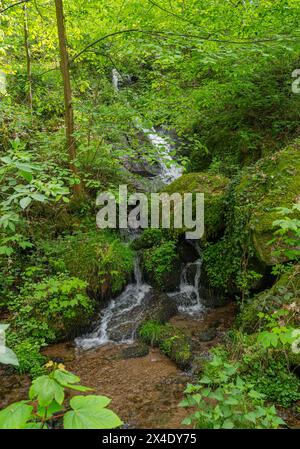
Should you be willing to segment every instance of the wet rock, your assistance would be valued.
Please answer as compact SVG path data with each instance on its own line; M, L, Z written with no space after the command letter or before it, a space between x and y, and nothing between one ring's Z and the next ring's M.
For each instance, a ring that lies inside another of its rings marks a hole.
M198 258L199 260L199 255L196 248L191 244L187 241L185 240L179 244L178 250L180 261L186 264L195 262Z
M228 296L222 291L211 287L208 280L207 274L205 270L205 266L202 266L201 276L199 290L200 295L203 305L208 308L213 308L211 309L222 307L228 304L229 300ZM230 292L233 294L235 292Z
M176 305L175 301L171 299L168 295L156 291L152 291L149 295L146 308L147 309L144 316L143 322L150 320L158 322L162 324L167 322L174 316L178 313L177 305Z
M149 347L143 344L136 344L138 345L130 346L121 351L121 353L120 357L123 359L128 359L141 358L147 356L149 353Z
M199 341L204 342L209 342L215 339L217 335L217 330L214 326L203 331L198 337Z

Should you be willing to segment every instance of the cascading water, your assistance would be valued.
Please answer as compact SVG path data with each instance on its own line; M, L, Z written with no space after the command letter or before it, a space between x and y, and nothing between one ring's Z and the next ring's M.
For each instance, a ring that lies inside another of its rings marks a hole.
M146 308L148 295L151 290L151 286L143 282L142 273L139 254L136 255L134 275L135 275L135 283L129 284L121 295L110 301L109 305L103 310L98 323L96 323L94 331L87 335L76 339L77 346L83 349L89 349L110 343L132 343L135 338L136 330L140 323ZM203 310L199 293L199 287L201 272L201 261L199 260L194 263L186 265L182 271L180 291L169 294L170 299L174 299L177 302L180 312L191 314L198 313ZM142 130L152 144L157 150L159 160L160 172L153 180L153 188L158 180L163 185L169 184L180 177L183 172L182 167L173 163L171 154L172 148L167 139L159 134L153 129L142 129ZM121 76L115 68L112 72L112 84L117 93L119 90L119 84L121 80ZM137 232L132 231L125 236L129 240L133 240L139 236ZM189 282L191 270L196 269L193 283Z
M204 308L201 299L199 291L200 287L201 270L202 262L199 258L196 262L187 264L184 268L182 272L181 277L180 290L177 292L169 293L169 297L175 299L178 306L178 311L184 314L194 315L203 312ZM193 272L194 270L195 272L193 285L189 279L189 273Z
M84 337L76 339L76 344L83 349L91 349L111 342L126 343L132 343L135 337L135 333L140 321L142 314L145 309L145 299L150 291L151 286L143 282L139 255L136 255L134 272L135 276L135 283L128 285L122 294L115 299L110 301L109 305L104 310L100 319L96 326L95 331Z
M158 176L164 184L169 184L177 179L182 176L183 172L182 166L174 163L171 155L172 147L166 138L156 132L154 128L150 129L143 129L144 133L152 144L157 150L158 155L159 159L160 172Z

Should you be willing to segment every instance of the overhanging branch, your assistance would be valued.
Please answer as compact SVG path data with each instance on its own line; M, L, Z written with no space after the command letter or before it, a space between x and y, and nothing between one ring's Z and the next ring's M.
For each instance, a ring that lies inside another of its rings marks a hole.
M225 44L243 45L262 44L276 41L286 39L297 39L297 36L286 36L284 37L280 36L268 38L264 38L251 40L230 40L215 38L208 36L203 36L195 34L189 34L171 32L163 31L153 31L137 29L128 29L114 32L101 37L88 45L86 47L73 57L72 61L74 61L90 48L107 39L119 35L126 34L137 33L155 36L168 37L179 37L187 39L195 39L199 41L204 41Z
M31 0L22 0L18 2L10 5L5 8L1 10L0 9L0 14L4 13L5 12L14 7L21 5L21 4L29 2Z

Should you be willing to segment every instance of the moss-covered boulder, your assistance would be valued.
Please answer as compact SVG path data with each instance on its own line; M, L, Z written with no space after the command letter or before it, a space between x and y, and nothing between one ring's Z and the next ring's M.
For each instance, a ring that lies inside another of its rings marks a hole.
M257 295L245 304L242 309L238 319L238 323L243 329L251 332L257 330L259 322L258 313L261 312L270 314L272 312L281 308L285 308L290 311L291 317L291 324L293 321L296 327L300 327L300 266L299 264L292 267L282 275L272 288L268 289Z
M205 238L207 239L214 238L224 227L224 196L229 179L221 175L215 175L203 172L204 173L191 173L183 175L163 190L170 195L177 193L183 194L186 193L204 193L205 197Z
M289 260L285 254L287 247L278 239L274 239L274 234L276 230L273 226L273 222L283 217L278 214L277 207L290 209L300 198L300 141L297 141L274 154L260 160L252 166L244 169L235 177L231 181L226 193L225 205L226 228L223 237L217 241L205 245L203 256L203 271L209 288L216 289L217 293L225 293L233 295L252 294L263 289L270 282L272 266ZM299 213L296 209L288 218L296 218Z
M48 261L54 270L59 271L66 271L72 276L76 276L83 280L87 283L87 290L90 296L96 299L108 299L110 296L118 294L132 278L134 259L134 254L128 245L123 242L113 233L98 230L98 231L81 232L61 238L42 243Z
M285 207L289 208L300 199L300 140L276 153L257 162L254 166L247 169L241 179L235 190L235 201L238 207L246 203L249 207L250 213L249 227L251 231L251 237L257 258L263 263L267 265L273 265L282 261L282 256L274 255L275 246L269 244L274 232L273 222L279 218L276 210L273 210L277 207Z
M185 369L190 367L192 358L191 341L180 329L168 323L166 324L161 324L154 320L146 321L139 330L139 336L141 340L147 344L157 347L166 355L177 364L180 368Z

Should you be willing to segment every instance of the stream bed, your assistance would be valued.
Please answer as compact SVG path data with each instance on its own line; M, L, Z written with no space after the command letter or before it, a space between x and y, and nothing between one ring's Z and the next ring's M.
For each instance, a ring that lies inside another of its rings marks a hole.
M81 377L82 384L94 388L96 394L106 395L112 399L111 408L117 412L125 423L125 427L132 428L164 429L185 428L181 424L186 415L186 411L178 407L179 402L183 399L183 394L186 384L197 380L196 374L191 370L186 372L181 370L157 349L150 349L147 355L133 358L130 354L137 344L108 344L89 350L82 350L75 346L74 342L69 342L48 346L43 353L50 359L59 362L64 363L67 369ZM171 323L183 330L193 341L197 354L207 355L209 349L221 341L225 331L232 325L235 314L235 307L233 303L224 307L209 311L200 317L196 318L186 314L180 314L171 319ZM0 407L6 406L13 402L27 398L30 381L27 376L20 376L9 372L10 368L0 371ZM200 341L199 335L211 328L215 328L215 334L210 341Z

